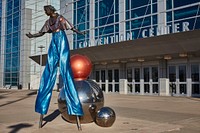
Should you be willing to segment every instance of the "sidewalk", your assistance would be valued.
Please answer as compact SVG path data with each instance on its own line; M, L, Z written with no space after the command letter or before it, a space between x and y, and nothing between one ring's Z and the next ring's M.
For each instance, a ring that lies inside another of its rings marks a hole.
M172 97L148 96L122 95L116 94L104 94L105 100L105 104L103 105L110 107L115 110L116 116L116 120L112 127L107 128L99 127L94 123L82 124L82 129L81 133L200 133L200 98ZM0 89L0 133L65 133L80 133L77 129L76 124L72 124L67 122L63 120L58 112L57 97L59 93L54 91L53 94L48 114L43 118L45 119L43 128L39 129L38 126L39 114L34 112L34 108L36 95L36 91L18 90L6 90Z

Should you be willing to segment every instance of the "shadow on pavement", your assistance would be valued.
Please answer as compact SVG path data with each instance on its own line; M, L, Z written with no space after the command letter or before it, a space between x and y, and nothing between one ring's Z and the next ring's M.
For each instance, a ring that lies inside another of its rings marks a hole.
M12 129L13 130L8 133L16 133L20 131L21 129L26 128L33 126L32 124L24 123L22 123L14 125L7 127Z
M57 117L60 115L60 111L58 109L56 110L55 111L44 118L43 121L45 121L43 125L42 126L42 127L47 124L47 123L52 121Z
M30 97L31 96L37 94L37 91L35 91L28 93L27 96L24 97L13 101L8 102L4 104L1 104L0 107L1 107L11 104L15 103Z

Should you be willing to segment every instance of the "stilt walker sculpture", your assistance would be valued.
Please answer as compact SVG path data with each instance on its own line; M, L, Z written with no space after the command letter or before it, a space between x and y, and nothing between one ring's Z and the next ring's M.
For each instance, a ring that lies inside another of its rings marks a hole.
M78 130L81 130L81 125L79 119L79 117L84 115L83 112L82 106L76 90L75 87L73 76L70 64L70 59L69 46L67 38L64 30L71 30L79 34L83 34L84 36L84 32L81 32L74 28L74 26L66 19L61 15L55 12L56 10L53 6L49 5L44 6L44 8L46 15L50 17L49 18L45 23L41 30L37 33L33 34L29 33L25 35L30 38L33 38L42 36L46 33L52 33L52 39L49 47L47 59L47 62L43 73L41 79L38 93L35 106L35 111L41 114L40 117L39 128L43 127L42 126L43 116L48 113L47 112L49 107L50 101L52 94L52 90L55 84L56 77L57 73L57 67L59 63L60 69L60 73L62 77L64 85L63 87L66 98L66 99L68 114L76 116Z

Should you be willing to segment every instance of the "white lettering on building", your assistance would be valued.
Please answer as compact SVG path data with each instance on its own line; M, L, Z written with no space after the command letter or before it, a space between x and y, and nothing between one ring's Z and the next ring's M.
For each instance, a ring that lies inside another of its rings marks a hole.
M141 30L141 32L140 32L143 38L151 37L156 36L162 35L164 34L177 33L183 31L189 31L189 22L183 22L181 23L176 23L172 25L161 26L148 28ZM119 42L131 40L138 39L133 36L136 35L133 30L133 32L127 33L124 35L125 34L120 34L120 36L116 35L109 36L103 37L97 38L99 39L92 40L81 42L77 45L79 45L79 48L81 48L100 45L107 44L109 44Z

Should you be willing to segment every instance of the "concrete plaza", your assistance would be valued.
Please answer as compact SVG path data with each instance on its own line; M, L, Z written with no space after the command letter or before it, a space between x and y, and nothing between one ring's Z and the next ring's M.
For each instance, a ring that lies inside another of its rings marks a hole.
M200 133L200 98L176 97L145 96L126 95L114 94L104 94L105 100L105 106L110 107L115 110L116 116L116 120L112 127L107 128L99 127L94 123L82 124L82 133ZM36 91L20 90L6 90L0 89L0 133L62 133L67 132L73 133L77 132L78 133L77 129L76 124L72 124L67 122L62 119L60 114L58 110L57 97L59 93L54 91L53 94L48 114L44 116L43 128L39 129L38 126L39 114L34 112L34 108L36 95Z

